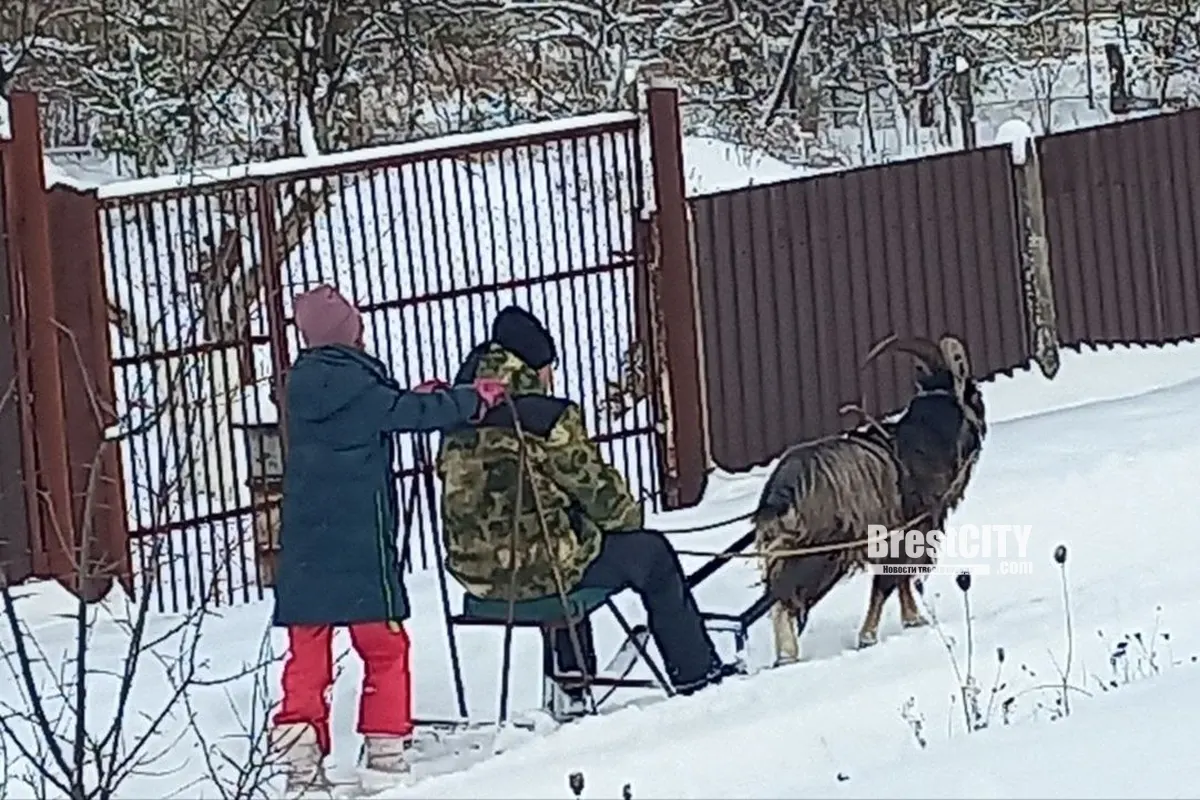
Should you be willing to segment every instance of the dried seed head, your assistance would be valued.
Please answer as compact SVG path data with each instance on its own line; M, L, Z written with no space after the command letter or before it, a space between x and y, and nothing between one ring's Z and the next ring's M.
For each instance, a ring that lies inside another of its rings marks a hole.
M1059 565L1064 565L1067 559L1067 550L1066 546L1061 544L1056 547L1053 555L1055 563Z
M961 591L965 593L970 590L972 580L970 572L964 571L958 574L956 578L956 584Z

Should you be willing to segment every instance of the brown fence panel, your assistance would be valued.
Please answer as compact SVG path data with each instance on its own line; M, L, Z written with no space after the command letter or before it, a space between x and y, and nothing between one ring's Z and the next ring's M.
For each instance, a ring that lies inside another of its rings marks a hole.
M1200 110L1192 110L1048 136L1038 141L1043 177L1048 231L1060 340L1063 345L1172 342L1200 335Z
M106 440L106 428L119 422L113 412L115 401L112 384L112 366L98 224L98 202L93 192L85 193L57 186L48 192L48 210L55 234L51 240L51 258L54 276L56 319L61 335L60 347L69 476L76 536L89 536L87 551L90 564L78 589L88 599L103 597L115 576L129 587L128 546L119 446Z
M6 154L5 142L0 141L0 521L0 572L7 581L18 584L34 573L32 545L24 483L23 455L27 443L23 440L21 406L24 394L18 374L19 361L18 352L24 333L24 325L17 308L17 278L10 256L9 230L7 221L4 170Z
M622 414L607 413L601 401L639 329L634 276L646 265L635 242L635 223L643 205L637 116L631 114L610 114L559 122L552 130L532 125L314 159L253 166L172 186L160 179L101 189L106 278L117 321L113 343L117 410L145 428L123 446L136 586L157 587L160 607L192 607L206 592L223 602L262 597L262 577L252 551L254 508L247 443L237 425L276 421L272 390L299 349L290 317L293 295L322 282L334 283L364 310L366 343L406 386L434 376L451 380L468 349L487 337L490 320L501 306L516 302L541 315L560 343L556 391L581 403L590 432L638 493L654 498L660 486L655 402L638 402ZM397 447L402 517L414 532L411 565L439 568L432 511L440 500L410 436Z
M1011 160L1007 147L988 149L761 186L693 198L693 205L713 458L720 467L734 471L769 462L789 445L841 430L850 422L837 411L844 403L863 403L875 415L899 409L911 393L913 372L910 360L897 358L873 367L863 380L859 366L868 350L884 336L956 334L966 342L977 377L1021 367L1030 358L1021 302L1015 202Z

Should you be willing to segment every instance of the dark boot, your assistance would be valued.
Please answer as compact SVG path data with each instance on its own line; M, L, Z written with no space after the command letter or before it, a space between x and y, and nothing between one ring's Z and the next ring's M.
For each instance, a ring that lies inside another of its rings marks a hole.
M720 684L728 677L745 674L743 668L736 664L729 664L718 661L704 678L690 684L675 687L676 693L683 696L689 696L703 689Z

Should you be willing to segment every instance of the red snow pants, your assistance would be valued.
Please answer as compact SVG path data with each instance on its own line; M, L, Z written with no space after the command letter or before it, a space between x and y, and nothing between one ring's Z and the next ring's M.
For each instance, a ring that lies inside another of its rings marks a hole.
M410 640L402 625L394 630L385 622L356 624L348 626L353 647L363 662L364 670L357 729L360 734L410 737L413 730L410 665L409 656ZM275 725L307 723L314 727L323 753L329 754L331 747L329 695L333 682L332 626L292 626L288 628L289 647L282 675L282 704L273 721Z

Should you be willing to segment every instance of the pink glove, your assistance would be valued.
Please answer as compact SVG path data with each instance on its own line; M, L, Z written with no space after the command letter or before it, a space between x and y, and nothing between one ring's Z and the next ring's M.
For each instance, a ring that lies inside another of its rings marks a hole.
M485 410L492 408L501 402L507 392L507 386L503 381L493 378L477 378L474 382L474 388L480 399Z
M447 389L451 386L445 382L438 379L431 379L412 387L411 391L419 393L430 393L434 391Z

